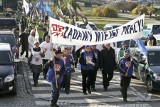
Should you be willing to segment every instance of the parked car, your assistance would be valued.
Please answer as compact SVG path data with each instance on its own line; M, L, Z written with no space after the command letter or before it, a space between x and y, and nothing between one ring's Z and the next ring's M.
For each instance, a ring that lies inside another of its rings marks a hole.
M8 29L12 30L12 29L17 27L18 23L17 25L17 19L16 18L8 17L10 18L6 17L2 17L4 18L0 18L0 30L4 29Z
M143 81L147 86L148 93L149 92L153 92L155 90L160 90L160 47L156 46L152 47L154 46L150 47L146 46L146 48L148 52L149 53L145 56L144 57L141 53L141 57L138 64L137 65L137 70L135 70L135 76L139 79Z
M93 22L88 22L88 24L85 24L85 23L81 21L77 21L75 24L75 26L79 27L83 29L96 30L98 30L96 26Z
M113 23L111 24L107 24L101 29L104 31L105 31L109 30L114 29L122 25L123 24L117 24L119 23L115 24L117 23Z
M12 31L8 31L2 30L0 32L0 43L9 43L11 46L12 51L15 55L17 49L15 36L13 32Z
M16 94L17 93L16 88L16 78L17 74L14 66L14 60L13 53L12 53L10 45L6 43L0 43L0 94L3 94L11 92L14 94Z
M146 24L143 31L143 37L146 38L147 38L150 33L153 33L153 35L156 39L157 41L157 45L160 45L160 24Z

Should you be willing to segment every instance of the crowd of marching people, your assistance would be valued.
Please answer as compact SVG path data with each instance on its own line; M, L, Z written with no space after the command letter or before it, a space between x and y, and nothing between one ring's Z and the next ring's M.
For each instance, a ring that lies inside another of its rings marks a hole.
M47 29L43 36L43 41L40 43L35 37L35 29L25 29L23 33L19 36L20 40L21 48L22 46L20 53L21 57L26 51L25 57L28 58L28 63L30 67L33 74L34 85L35 87L38 85L38 81L40 73L44 73L43 74L44 79L51 83L52 91L52 95L51 106L56 107L58 107L57 102L60 94L60 90L64 90L66 94L70 94L70 87L72 73L76 72L77 63L78 63L82 66L80 66L82 78L82 91L84 95L91 94L93 90L97 92L95 82L96 84L97 72L101 70L102 76L102 84L105 92L106 91L108 90L109 84L113 77L115 69L116 71L117 69L120 73L120 77L121 79L120 84L121 88L120 90L122 94L123 100L125 103L127 100L127 90L130 84L131 79L133 76L133 69L135 64L137 63L136 60L132 59L130 54L130 50L128 45L124 40L121 44L121 48L118 53L118 63L116 60L115 54L116 55L115 51L109 43L104 44L102 50L97 49L96 45L88 45L84 46L76 51L75 50L75 46L68 46L64 45L62 46L58 46L54 44L51 42L51 38L48 34Z

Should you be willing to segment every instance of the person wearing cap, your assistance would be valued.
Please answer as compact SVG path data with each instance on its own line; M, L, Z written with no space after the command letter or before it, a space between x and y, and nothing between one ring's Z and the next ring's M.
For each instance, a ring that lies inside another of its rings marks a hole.
M28 41L29 33L28 29L24 29L26 30L19 36L20 40L20 43L22 46L20 55L22 56L24 53L25 51L26 53L25 57L28 58L28 45L29 45Z
M150 33L148 38L147 45L148 46L156 46L157 44L156 39L153 35L153 33Z
M124 50L128 49L129 47L129 45L127 41L122 41L121 43L121 47L119 51L118 50L117 59L119 62L120 58L124 56Z
M73 65L73 60L69 53L69 49L68 48L64 48L66 49L63 51L63 58L65 67L65 71L63 75L63 79L62 88L65 88L65 93L68 94L69 94L70 89L70 85L71 73L71 67L73 69L72 63Z
M87 91L88 89L88 93L91 94L91 90L90 90L92 83L94 80L94 75L95 67L96 59L94 54L91 50L91 46L87 45L86 47L85 45L85 51L81 53L80 57L79 62L81 65L82 80L83 94L86 95L87 95L86 89Z
M124 52L124 56L122 57L121 58L119 62L120 75L121 79L120 85L121 87L121 92L123 97L123 101L126 102L127 102L127 90L130 84L131 78L132 78L134 65L136 65L136 61L135 60L131 58L130 53L130 51L129 50L125 50Z
M55 55L53 59L49 61L48 62L49 66L50 64L50 69L48 70L47 77L48 82L52 83L51 84L52 89L51 94L52 92L51 96L52 96L51 102L51 106L54 107L59 107L57 104L58 98L59 100L59 94L60 96L59 91L61 87L61 84L63 80L63 76L65 69L65 67L64 62L62 58L62 54L61 50L57 50L55 53Z
M96 91L95 86L96 79L98 68L99 70L100 64L100 52L96 47L96 45L92 45L91 47L92 49L93 54L94 53L96 60L95 67L94 76L94 80L92 82L92 86L91 87L93 91Z
M37 40L34 44L34 47L31 51L32 56L31 63L31 70L33 74L34 86L37 86L40 73L42 72L42 64L43 50L42 52L40 46L39 48L39 43Z
M107 44L103 45L105 46L103 50L101 50L100 59L100 67L102 71L103 83L103 87L106 92L109 85L109 83L113 77L113 72L117 64L116 65L115 56L115 50L109 45L111 44Z
M45 65L49 59L52 59L53 58L53 52L52 51L53 51L53 44L51 43L51 41L50 41L50 36L48 35L45 37L45 41L40 44L41 49L44 51L45 57L43 58L43 65ZM48 68L47 67L45 69L43 69L43 75L45 80L46 79L46 75L48 71ZM43 68L44 68L44 67Z

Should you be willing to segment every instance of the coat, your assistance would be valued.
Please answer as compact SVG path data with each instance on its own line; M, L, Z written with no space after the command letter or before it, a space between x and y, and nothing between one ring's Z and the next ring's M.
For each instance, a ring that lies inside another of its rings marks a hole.
M103 72L113 72L113 71L117 64L116 65L115 56L115 50L111 47L109 51L107 48L105 48L101 51L100 60L100 68L103 69Z
M22 48L25 50L28 50L28 46L29 46L28 40L29 34L23 32L19 37L20 39L20 43L22 44Z

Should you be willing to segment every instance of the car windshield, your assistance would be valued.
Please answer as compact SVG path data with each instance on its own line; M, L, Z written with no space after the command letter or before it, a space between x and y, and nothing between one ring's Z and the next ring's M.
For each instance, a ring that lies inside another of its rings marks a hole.
M14 35L10 34L0 34L0 43L9 43L10 45L14 45L16 41L15 40Z
M0 65L8 65L12 64L12 60L11 53L8 51L0 51Z
M131 48L134 48L136 46L136 42L133 40L131 40L131 43L130 40L127 40L126 42L128 45L129 47L129 43ZM117 43L117 48L121 48L121 45L122 41L118 42Z
M97 27L95 25L91 24L89 24L90 26L93 30L97 30Z
M14 19L0 19L0 27L3 28L11 28L16 27L16 20Z
M148 53L148 61L149 65L154 66L160 66L160 51L151 51L149 52Z
M160 34L160 25L153 25L153 28L152 33L155 34Z

